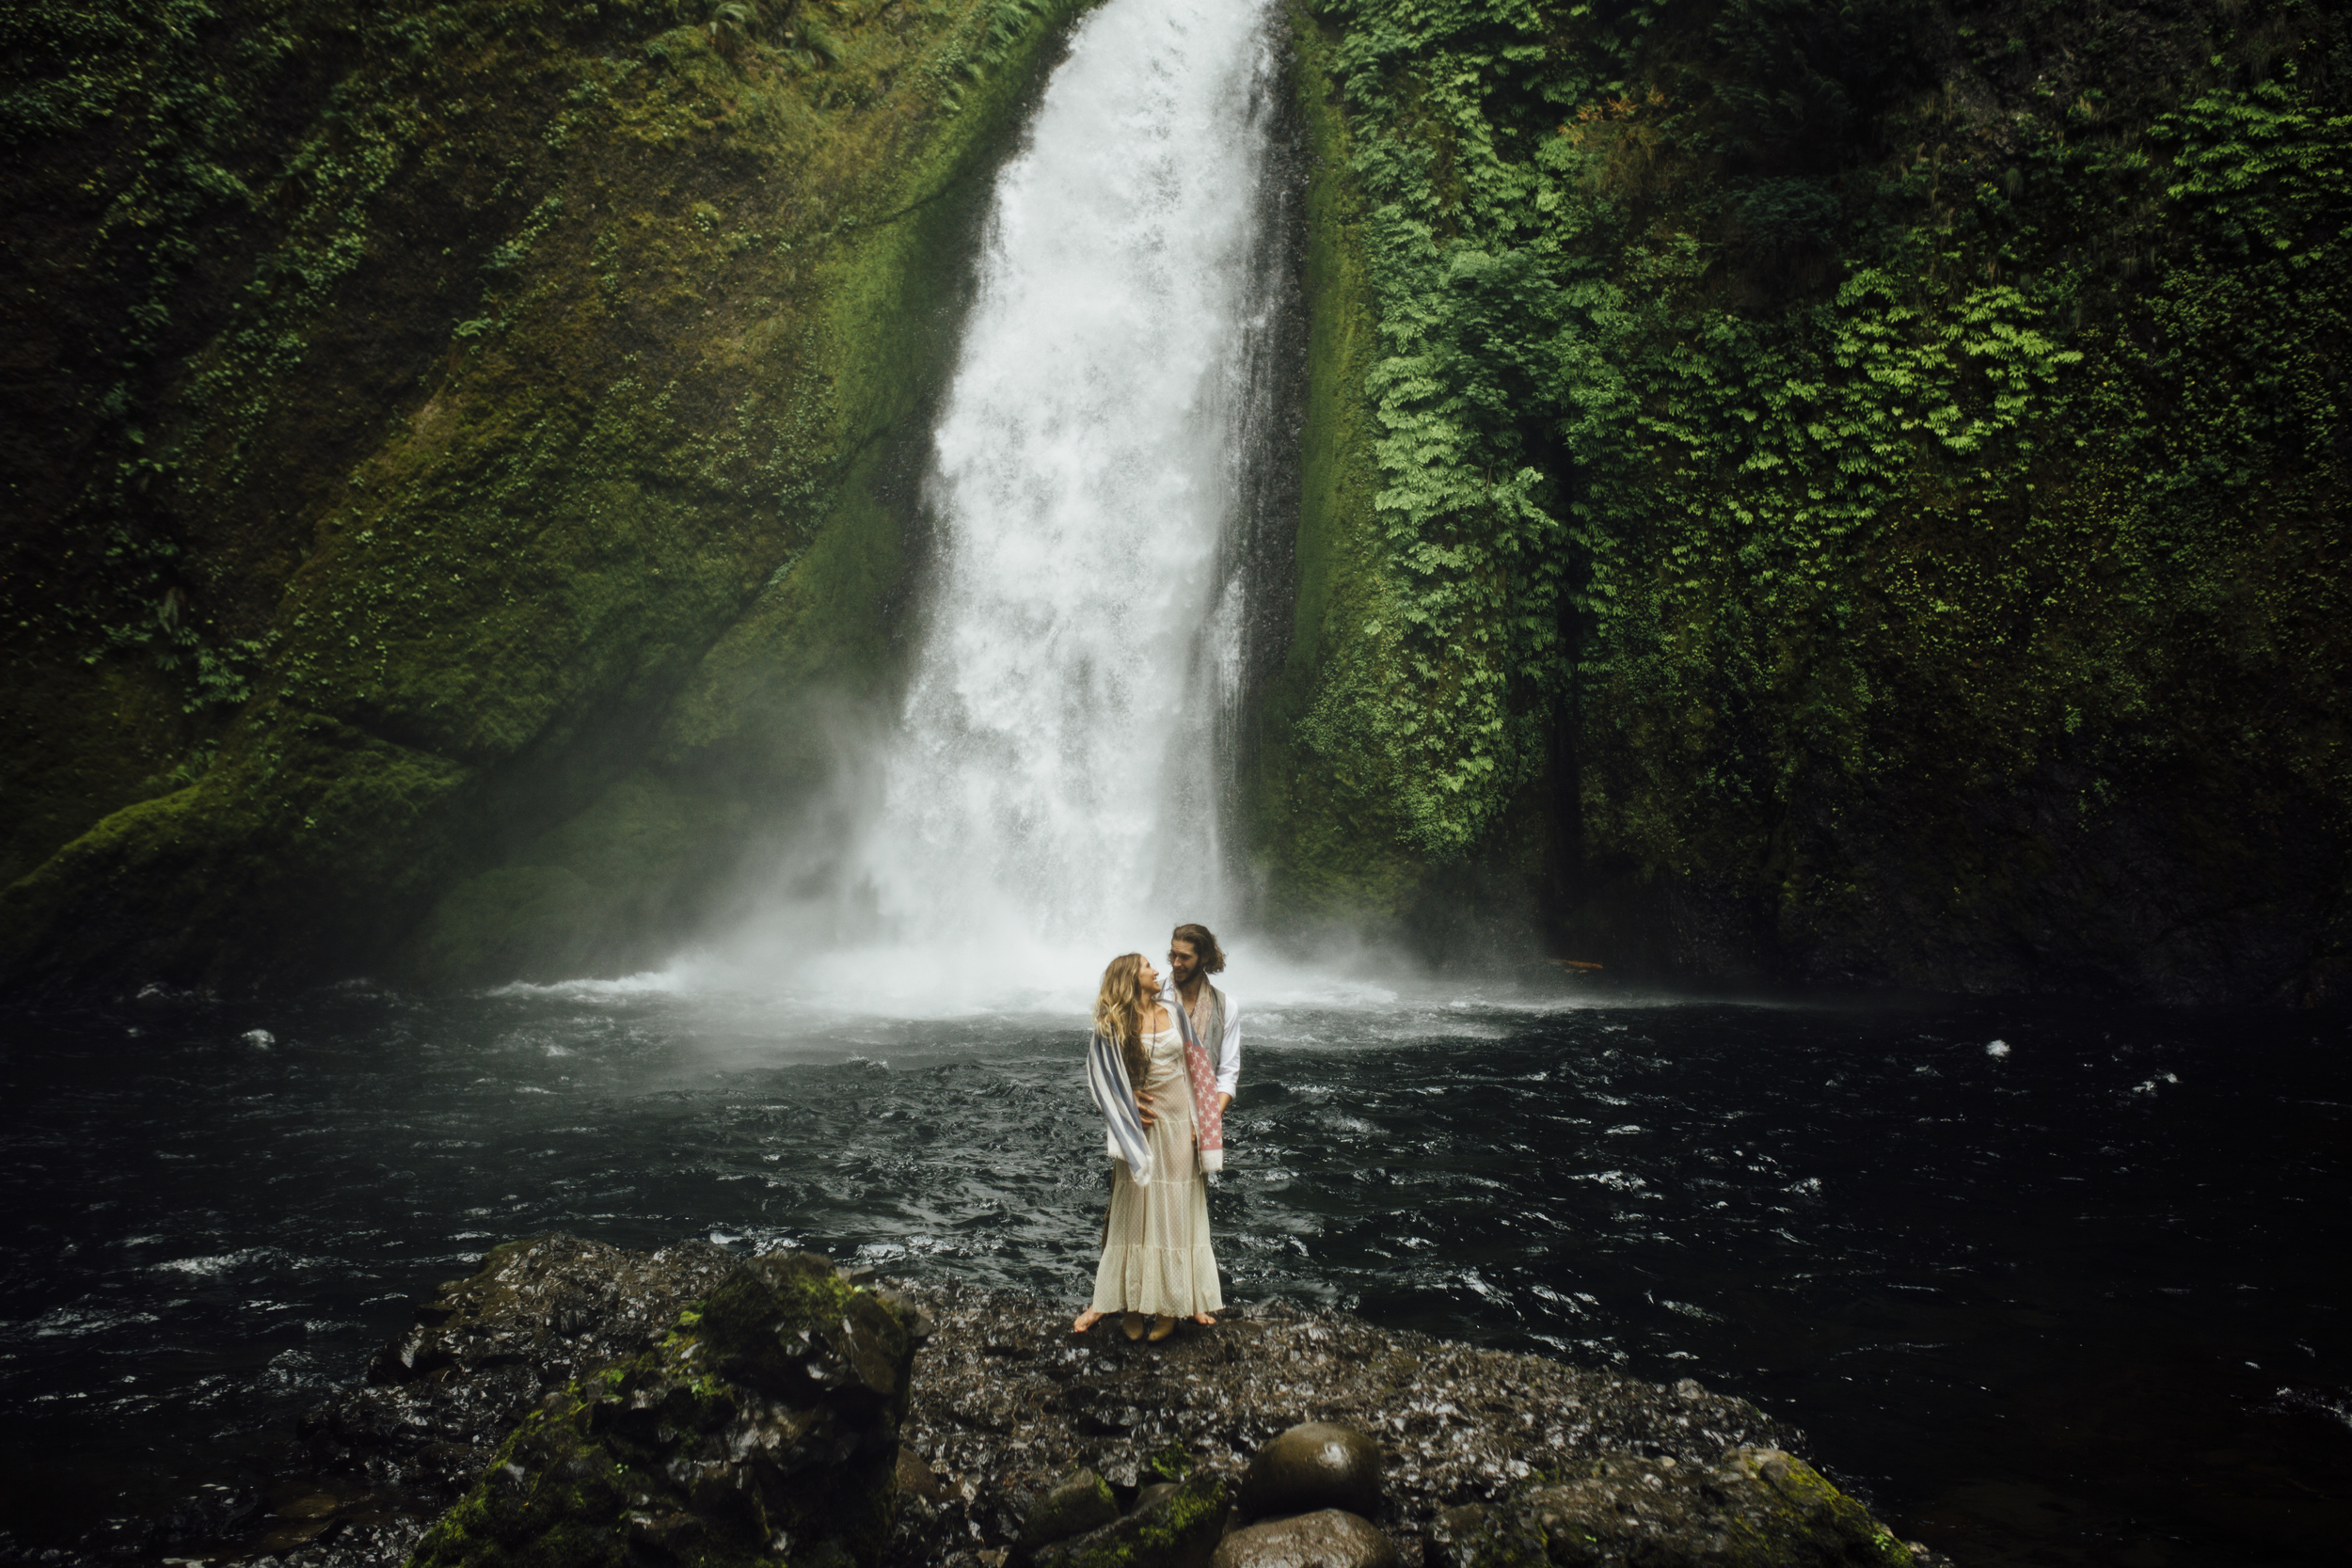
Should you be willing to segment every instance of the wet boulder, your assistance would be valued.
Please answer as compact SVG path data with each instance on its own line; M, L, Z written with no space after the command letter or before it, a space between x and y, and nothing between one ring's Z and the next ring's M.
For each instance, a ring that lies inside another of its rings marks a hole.
M934 1508L948 1501L948 1493L942 1480L918 1452L911 1447L901 1444L898 1465L898 1484L902 1501L915 1499Z
M1040 1549L1033 1558L1036 1568L1209 1568L1231 1509L1231 1489L1221 1475L1202 1470L1188 1477L1152 1502L1101 1528Z
M687 1302L708 1293L740 1260L716 1246L699 1243L644 1255L559 1233L508 1242L489 1251L473 1275L441 1283L433 1300L418 1307L405 1332L381 1348L367 1369L367 1383L384 1386L440 1386L502 1369L526 1367L543 1382L585 1375L643 1350L666 1330Z
M1402 1559L1394 1543L1376 1527L1358 1514L1336 1509L1326 1509L1248 1527L1224 1537L1214 1556L1211 1568L1401 1568Z
M399 1493L420 1506L446 1507L469 1487L519 1418L550 1393L593 1379L658 1344L688 1304L706 1296L739 1266L742 1259L709 1243L692 1243L640 1254L560 1233L514 1241L493 1249L471 1276L441 1283L404 1333L375 1354L363 1386L341 1390L300 1419L309 1469L318 1474L362 1478L369 1488Z
M889 1536L901 1458L899 1439L916 1347L930 1327L919 1308L888 1293L855 1287L821 1257L761 1258L734 1271L659 1344L594 1379L548 1394L508 1437L469 1492L418 1544L416 1568L623 1568L623 1564L675 1560L714 1568L767 1562L866 1564L877 1560Z
M1912 1568L1915 1552L1801 1460L1776 1449L1735 1448L1710 1466L1619 1454L1596 1457L1582 1474L1521 1489L1490 1505L1447 1509L1434 1518L1423 1544L1426 1568L1514 1568L1528 1562L1548 1562L1555 1568L1599 1568L1629 1563L1706 1562L1716 1568L1850 1568L1860 1563Z
M1025 1521L1020 1545L1025 1552L1108 1525L1119 1518L1120 1511L1109 1485L1090 1469L1082 1469L1047 1490L1030 1508Z
M1341 1424L1318 1421L1293 1426L1261 1446L1251 1460L1241 1487L1240 1507L1245 1516L1253 1519L1334 1509L1367 1517L1379 1511L1382 1488L1382 1455L1379 1444L1359 1430Z

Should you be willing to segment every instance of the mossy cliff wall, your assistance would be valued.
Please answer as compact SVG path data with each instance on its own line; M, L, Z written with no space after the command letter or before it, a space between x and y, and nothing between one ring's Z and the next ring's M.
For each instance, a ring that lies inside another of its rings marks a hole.
M42 3L0 21L1 198L11 231L0 297L6 481L0 976L16 989L295 981L369 969L447 982L604 970L651 958L785 802L825 774L830 712L886 693L898 673L893 632L919 531L913 490L927 403L944 379L988 180L1077 0L803 0L788 6L493 0L344 9L296 0Z
M1364 912L1411 929L1440 893L1534 906L1555 952L1623 968L1704 976L2302 1003L2341 995L2352 956L2352 783L2345 748L2347 416L2337 383L2352 287L2352 32L2335 9L2291 0L2092 8L2026 0L1920 5L1754 0L1426 8L1406 0L1312 0L1296 13L1302 98L1316 147L1308 263L1311 343L1297 612L1286 671L1266 691L1248 789L1250 843L1278 920Z
M2352 954L2344 735L2346 420L2336 384L2352 295L2352 42L2335 10L2297 0L2085 8L2044 0L1689 0L1423 9L1409 0L1314 0L1293 13L1308 176L1306 387L1291 614L1244 730L1242 823L1271 921L1443 929L1461 907L1534 924L1562 956L1693 975L2303 1002L2339 994ZM305 0L42 0L0 17L0 983L22 989L303 980L367 970L449 983L612 970L657 958L827 774L834 734L897 682L925 404L943 379L988 175L1074 0L801 0L797 6L494 0L337 10Z

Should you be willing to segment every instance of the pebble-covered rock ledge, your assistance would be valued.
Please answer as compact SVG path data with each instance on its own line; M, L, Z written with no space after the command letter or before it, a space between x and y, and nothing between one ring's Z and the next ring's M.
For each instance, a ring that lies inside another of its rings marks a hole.
M868 1280L930 1317L898 1437L897 1519L879 1568L1046 1568L1097 1559L1037 1537L1049 1495L1090 1471L1125 1521L1204 1488L1237 1504L1214 1533L1229 1544L1249 1523L1248 1465L1268 1441L1302 1422L1330 1423L1368 1435L1379 1451L1380 1497L1357 1501L1404 1568L1481 1568L1489 1564L1942 1562L1895 1539L1803 1463L1803 1435L1690 1380L1669 1386L1267 1303L1229 1312L1215 1328L1186 1324L1162 1345L1128 1341L1111 1320L1076 1338L1064 1310L1026 1296L950 1286ZM233 1557L299 1568L399 1568L435 1517L456 1503L516 1429L660 1347L684 1311L741 1268L743 1259L700 1243L642 1254L556 1235L501 1245L470 1278L448 1282L371 1364L368 1382L323 1403L301 1422L314 1473L294 1514L277 1518L253 1496L199 1499L156 1525L130 1556ZM17 1559L72 1564L73 1553Z
M1340 1423L1371 1434L1385 1450L1385 1501L1378 1518L1407 1568L1427 1568L1430 1544L1462 1564L1491 1558L1477 1546L1482 1533L1513 1562L1627 1561L1623 1552L1525 1554L1525 1529L1548 1510L1651 1516L1650 1548L1630 1558L1645 1564L1843 1560L1847 1541L1824 1539L1821 1553L1768 1558L1745 1552L1722 1522L1744 1485L1725 1470L1764 1465L1767 1487L1819 1486L1798 1508L1820 1516L1842 1503L1848 1528L1893 1551L1877 1560L1943 1561L1920 1545L1899 1544L1803 1465L1803 1434L1689 1378L1670 1386L1269 1303L1225 1313L1215 1329L1184 1325L1163 1345L1127 1341L1108 1319L1082 1338L1071 1335L1068 1315L1025 1295L902 1283L894 1287L927 1308L937 1329L919 1360L905 1439L925 1467L901 1476L909 1494L888 1560L893 1568L956 1563L995 1568L1016 1557L1025 1517L1055 1481L1081 1467L1104 1477L1123 1504L1188 1465L1216 1466L1239 1478L1258 1448L1298 1422Z

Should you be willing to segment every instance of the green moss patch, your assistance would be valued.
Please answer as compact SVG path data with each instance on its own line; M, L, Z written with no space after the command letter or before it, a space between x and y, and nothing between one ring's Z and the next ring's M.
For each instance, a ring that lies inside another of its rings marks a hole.
M620 1564L651 1559L700 1565L874 1563L886 1542L896 1496L897 1442L916 1341L914 1312L846 1283L823 1259L805 1256L757 1259L726 1281L660 1345L586 1386L552 1396L513 1433L469 1494L425 1535L412 1560L417 1568L541 1564Z
M332 71L205 209L224 214L217 251L190 231L170 289L209 291L173 355L93 424L87 483L52 495L13 543L104 566L33 619L34 578L10 578L19 645L58 643L55 666L187 681L196 716L112 707L103 721L34 727L10 787L26 791L14 886L0 891L0 973L24 984L108 974L196 981L303 977L389 964L439 982L636 959L685 906L668 893L738 847L748 821L828 765L796 716L829 700L869 701L897 677L888 612L903 594L914 497L906 473L949 355L972 227L1048 42L1077 6L1011 0L738 8L716 24L658 1L478 0L342 19L294 6L206 24L237 92L262 92L280 47ZM383 791L354 747L345 780L313 779L294 818L267 763L315 723L348 731L453 780L432 811L342 816ZM140 75L154 52L83 40L60 5L34 7L24 70ZM163 895L169 864L240 909L299 896L265 920L190 925ZM203 167L157 165L123 144L87 179L129 192L203 182ZM116 825L105 814L202 773L203 790ZM65 134L40 116L11 123L21 138ZM109 701L86 681L64 702ZM617 823L627 850L596 841Z

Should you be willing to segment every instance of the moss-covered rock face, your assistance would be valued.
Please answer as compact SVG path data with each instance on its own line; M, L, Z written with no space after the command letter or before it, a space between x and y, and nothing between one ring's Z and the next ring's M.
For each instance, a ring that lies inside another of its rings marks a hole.
M1241 796L1243 822L1272 921L1286 926L1394 921L1408 911L1424 868L1406 839L1388 774L1332 755L1327 734L1315 718L1322 695L1382 650L1363 635L1382 602L1385 563L1372 518L1378 476L1374 448L1378 427L1362 388L1377 350L1377 319L1363 253L1361 197L1348 171L1354 147L1324 31L1303 12L1295 15L1296 110L1307 150L1306 240L1301 293L1308 363L1299 440L1299 506L1293 559L1295 594L1283 664L1251 699L1261 721L1250 726Z
M898 1444L917 1342L928 1328L916 1308L848 1284L824 1259L799 1255L757 1259L729 1278L657 1349L547 1400L507 1440L479 1482L421 1541L415 1568L616 1565L652 1559L692 1565L874 1563L887 1543L897 1494Z
M0 393L10 521L5 557L0 976L17 985L295 980L368 967L447 981L565 974L644 961L746 841L830 767L821 716L889 693L898 673L888 609L904 593L925 407L946 371L977 217L1052 40L1082 0L803 0L798 6L502 0L341 9L295 1L113 8L40 2L9 12L0 101L11 227L0 334L24 362Z
M1911 1568L1915 1552L1802 1461L1780 1450L1741 1448L1727 1450L1719 1465L1706 1468L1625 1455L1597 1459L1582 1475L1530 1484L1493 1505L1450 1509L1431 1527L1424 1554L1434 1568L1595 1568L1631 1562L1708 1562L1730 1568Z
M1902 5L1471 6L1440 15L1385 0L1322 0L1300 10L1302 87L1319 152L1307 262L1312 333L1297 632L1251 787L1253 850L1286 917L1337 905L1400 921L1446 879L1540 896L1559 952L1618 968L1987 990L2086 990L2176 1000L2318 1000L2351 974L2352 780L2344 743L2346 445L2330 375L2352 309L2341 166L2352 102L2352 35L2340 13L2295 0L2106 9L1982 0L1925 13Z
M1108 1484L1092 1470L1083 1468L1051 1487L1029 1508L1023 1521L1019 1545L1024 1554L1107 1525L1120 1518L1120 1508Z
M1087 1533L1042 1546L1030 1560L1039 1568L1208 1568L1231 1509L1231 1489L1224 1476L1205 1471L1190 1476L1132 1514Z

